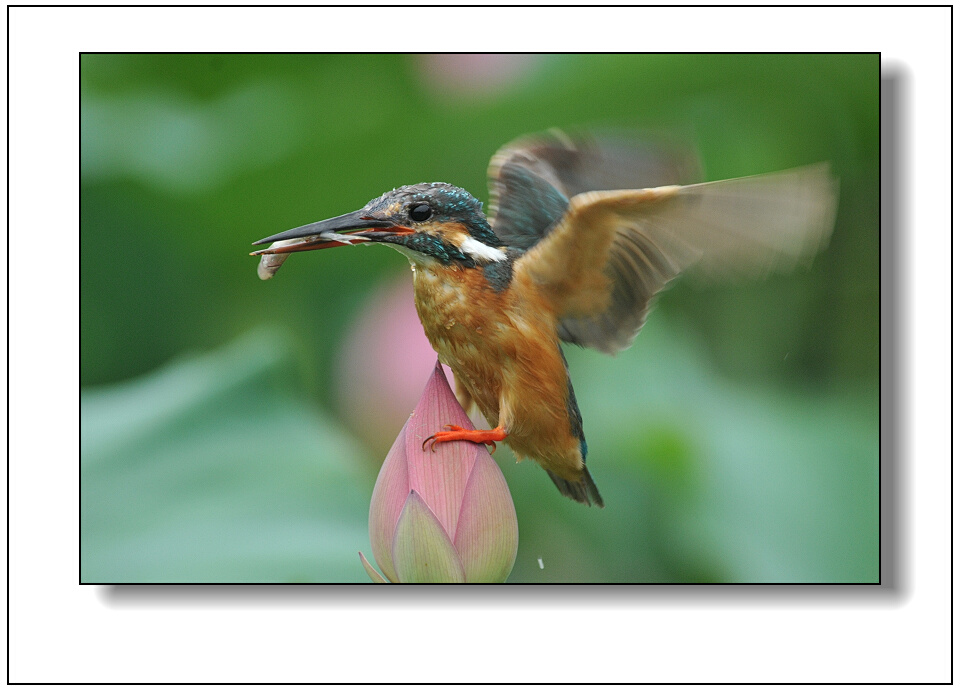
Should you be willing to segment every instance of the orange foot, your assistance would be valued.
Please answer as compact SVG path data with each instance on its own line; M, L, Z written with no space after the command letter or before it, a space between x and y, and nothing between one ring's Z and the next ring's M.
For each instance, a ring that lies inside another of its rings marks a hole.
M433 451L436 443L462 440L492 445L492 452L496 451L496 441L502 441L508 436L507 432L500 426L492 430L468 430L456 425L449 424L444 427L450 431L439 431L427 438L422 446L425 451L429 442Z

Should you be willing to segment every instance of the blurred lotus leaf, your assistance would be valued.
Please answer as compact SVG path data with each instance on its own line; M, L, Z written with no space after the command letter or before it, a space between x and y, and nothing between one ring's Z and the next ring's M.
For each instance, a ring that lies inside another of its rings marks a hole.
M297 369L290 344L272 332L259 331L242 338L213 353L180 360L146 376L118 385L85 391L81 398L81 579L84 583L365 581L365 576L356 563L356 552L367 545L367 515L370 479L361 472L365 464L360 447L296 392Z

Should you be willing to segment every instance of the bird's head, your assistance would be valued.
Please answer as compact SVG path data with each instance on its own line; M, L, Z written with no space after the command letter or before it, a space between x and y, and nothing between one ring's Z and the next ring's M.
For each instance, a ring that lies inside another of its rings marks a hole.
M465 190L445 183L435 182L400 187L372 200L359 210L340 216L300 227L260 240L254 244L283 243L253 254L279 254L325 248L363 242L376 242L390 245L402 252L414 263L425 264L436 262L446 265L455 264L466 267L483 265L506 258L501 241L492 231L482 211L482 204Z

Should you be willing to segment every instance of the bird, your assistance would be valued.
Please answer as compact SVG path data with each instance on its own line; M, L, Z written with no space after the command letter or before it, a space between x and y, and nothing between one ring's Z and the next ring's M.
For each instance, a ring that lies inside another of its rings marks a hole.
M355 211L276 234L253 243L271 246L251 253L260 257L259 276L268 280L291 253L365 243L384 244L402 253L412 266L416 309L429 342L453 373L457 398L467 412L476 407L492 428L471 430L447 424L425 440L423 450L444 442L507 443L519 460L531 458L545 470L562 495L584 504L604 507L604 501L585 463L588 447L562 342L614 354L631 345L646 319L655 296L688 267L715 278L758 277L808 261L826 245L833 228L838 188L827 163L741 178L684 184L684 177L700 174L696 157L687 152L615 138L552 131L518 138L496 151L488 167L489 209L465 189L441 181L398 186Z

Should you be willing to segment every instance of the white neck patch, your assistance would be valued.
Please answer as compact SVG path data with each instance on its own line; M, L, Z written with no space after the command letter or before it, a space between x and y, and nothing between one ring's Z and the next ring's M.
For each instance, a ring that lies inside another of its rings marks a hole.
M491 247L469 236L467 236L460 244L459 249L470 256L474 259L489 262L498 262L507 259L505 252L498 248Z

